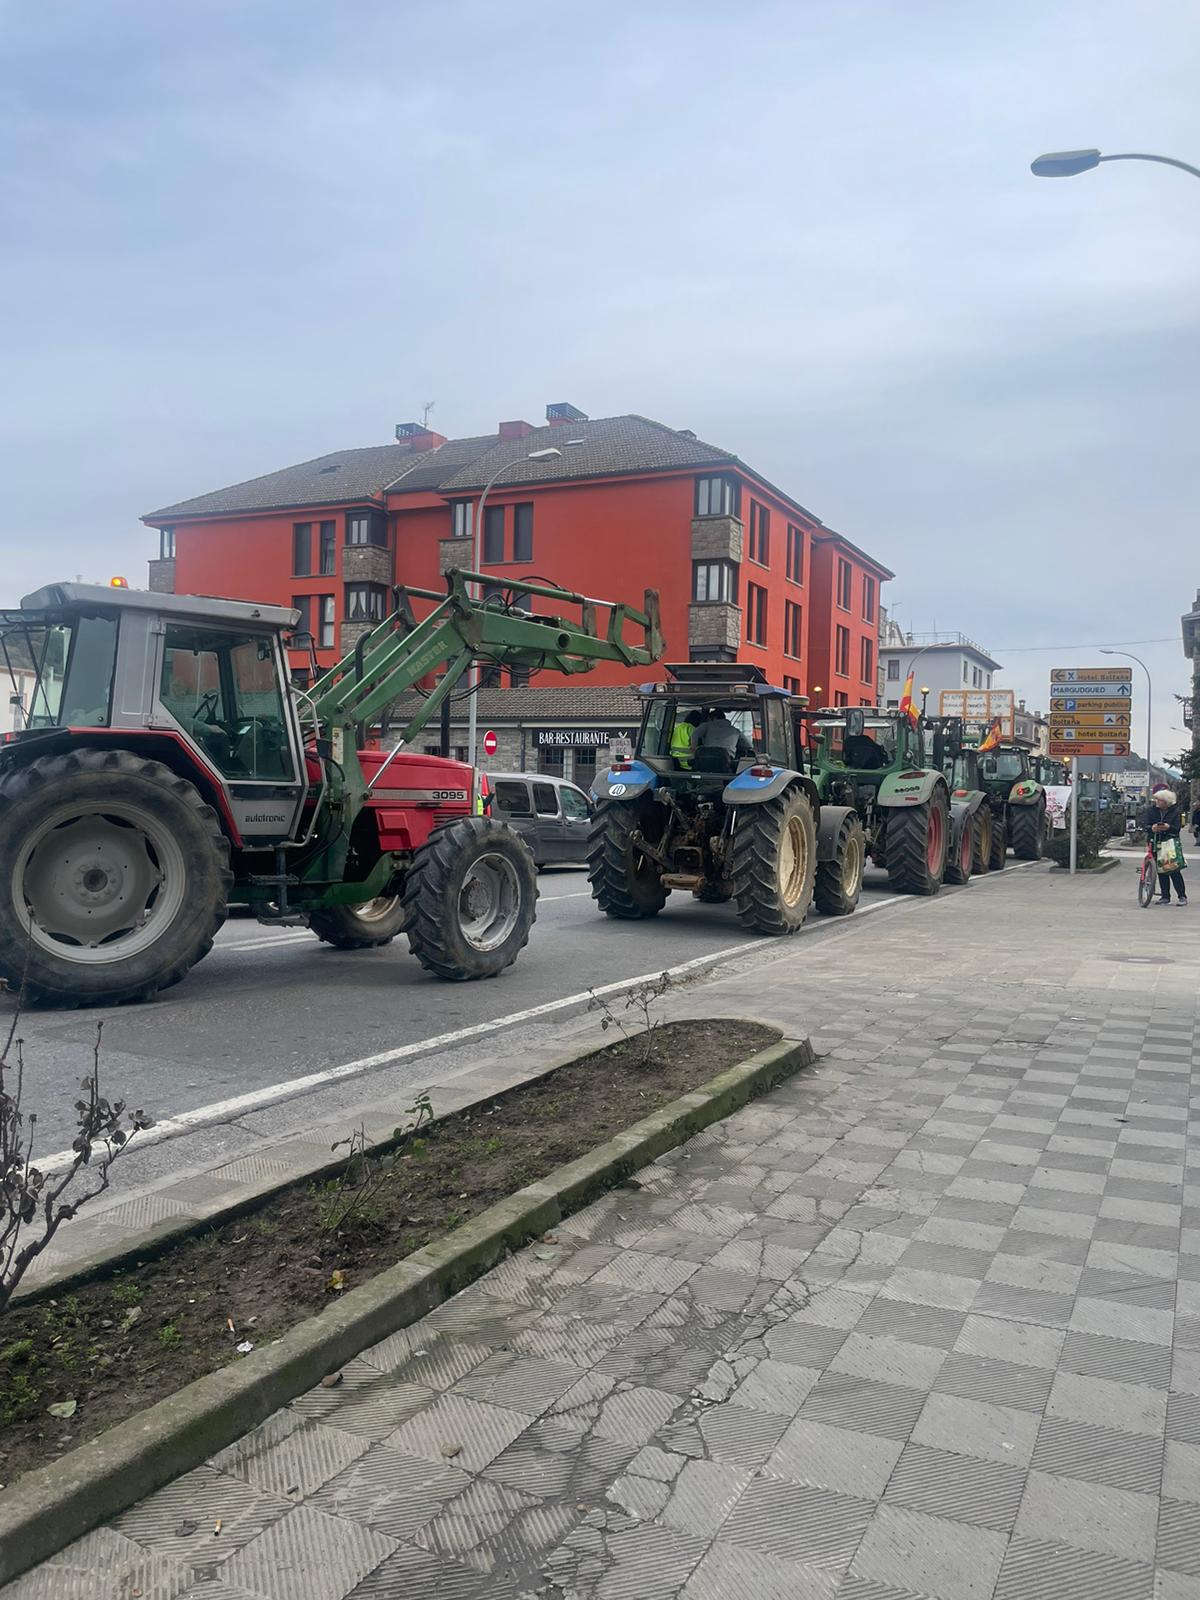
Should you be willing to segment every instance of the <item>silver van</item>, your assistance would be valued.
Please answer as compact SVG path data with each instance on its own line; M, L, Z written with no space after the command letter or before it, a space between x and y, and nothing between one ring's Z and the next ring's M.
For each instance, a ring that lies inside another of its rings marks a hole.
M487 773L492 794L491 815L509 824L523 837L533 853L536 865L585 864L592 808L587 794L564 778L534 773Z

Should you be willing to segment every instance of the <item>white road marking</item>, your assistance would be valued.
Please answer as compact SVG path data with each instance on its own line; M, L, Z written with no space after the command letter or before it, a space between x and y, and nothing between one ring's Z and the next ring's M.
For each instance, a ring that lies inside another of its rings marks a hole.
M497 1018L417 1041L324 1070L270 1085L155 1122L154 1126L136 1136L136 1148L141 1149L222 1122L427 1052L439 1050L575 1006L586 1004L591 997L614 994L659 977L664 969L656 968L648 972L618 980ZM681 977L717 962L756 951L778 955L777 941L748 940L686 961L664 970L672 977ZM40 1170L50 1173L65 1168L75 1157L68 1150L48 1157L38 1163ZM855 920L904 901L905 896L889 896L857 909L853 916ZM807 926L812 929L843 927L848 933L854 924L843 919L823 919Z

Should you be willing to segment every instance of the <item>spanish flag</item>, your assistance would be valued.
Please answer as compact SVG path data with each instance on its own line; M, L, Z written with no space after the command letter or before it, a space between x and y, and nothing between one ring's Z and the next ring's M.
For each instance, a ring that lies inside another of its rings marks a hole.
M919 724L919 714L913 702L914 673L911 669L906 678L899 704L899 710L902 715L906 715L914 728Z
M986 753L997 747L1001 741L1001 727L1000 718L995 718L992 723L986 735L978 747L979 753Z

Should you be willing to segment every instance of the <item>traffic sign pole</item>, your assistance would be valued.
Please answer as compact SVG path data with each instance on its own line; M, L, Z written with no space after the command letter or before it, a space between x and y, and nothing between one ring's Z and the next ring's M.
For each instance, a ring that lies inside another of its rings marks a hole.
M1077 856L1077 832L1080 772L1076 767L1072 786L1071 803L1069 869L1071 875L1076 874Z

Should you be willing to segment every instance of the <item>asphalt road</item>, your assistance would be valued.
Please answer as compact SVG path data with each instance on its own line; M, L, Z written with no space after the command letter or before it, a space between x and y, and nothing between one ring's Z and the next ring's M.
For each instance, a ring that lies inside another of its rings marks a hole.
M440 1079L469 1064L502 1032L506 1050L587 1006L587 990L687 963L773 944L740 930L729 907L703 905L684 894L673 895L664 913L647 923L618 923L598 914L582 870L552 869L541 874L538 918L530 943L515 965L498 980L458 985L435 980L409 955L404 937L377 951L335 952L305 930L274 930L240 918L225 925L211 954L178 985L147 1005L71 1012L28 1011L19 1019L26 1057L26 1108L38 1113L37 1146L42 1156L68 1148L73 1132L70 1108L91 1062L98 1023L103 1023L102 1084L105 1093L144 1108L178 1136L139 1156L143 1179L201 1163L215 1150L237 1148L236 1131L248 1141L336 1114L344 1106L427 1081L435 1057ZM883 874L871 872L858 913L851 920L812 917L799 938L821 937L861 922L868 907L892 900ZM0 994L0 1027L7 1029L16 1001Z

